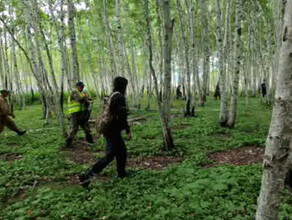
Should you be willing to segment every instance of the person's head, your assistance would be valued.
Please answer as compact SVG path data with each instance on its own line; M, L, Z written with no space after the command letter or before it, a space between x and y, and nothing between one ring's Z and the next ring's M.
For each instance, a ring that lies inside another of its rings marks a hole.
M1 90L0 92L2 97L6 98L7 97L9 96L9 91L7 90Z
M119 92L123 94L127 93L126 92L126 89L128 84L128 80L126 78L119 76L118 76L114 78L113 85L113 91L115 92Z
M76 82L76 87L79 92L82 92L83 91L85 86L83 82L78 82L77 84Z

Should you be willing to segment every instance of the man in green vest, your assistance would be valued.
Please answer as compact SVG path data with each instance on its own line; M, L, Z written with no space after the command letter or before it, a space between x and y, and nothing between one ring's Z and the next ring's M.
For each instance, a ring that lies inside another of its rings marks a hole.
M85 86L82 82L78 82L76 85L76 89L73 90L70 94L68 98L68 113L70 118L71 130L65 144L67 148L71 149L72 147L72 142L78 131L79 126L84 130L86 137L87 142L90 143L94 143L93 140L92 136L90 132L90 128L87 115L88 115L88 107L90 102L92 102L92 99L90 98L85 94L83 92Z

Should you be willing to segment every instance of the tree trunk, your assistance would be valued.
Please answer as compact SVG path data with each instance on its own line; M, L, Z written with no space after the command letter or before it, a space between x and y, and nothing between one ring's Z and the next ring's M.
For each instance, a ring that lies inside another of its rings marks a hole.
M61 0L61 5L60 18L61 26L58 25L52 8L52 3L53 2L49 1L49 9L52 16L53 23L57 34L59 50L61 55L61 86L60 84L61 89L60 93L58 97L59 99L59 103L57 98L56 103L59 108L59 115L62 132L62 137L67 137L67 133L66 126L64 120L64 106L63 108L64 100L64 79L66 75L69 76L67 66L68 68L68 65L64 43L65 39L64 32L64 23L63 25L64 19L64 13L63 8L64 0ZM71 84L68 84L69 88L71 88ZM68 82L72 82L69 80L68 78Z
M149 62L150 70L154 80L154 86L156 94L157 101L160 113L160 117L162 122L163 134L164 146L165 150L171 150L174 146L173 140L169 123L169 112L171 89L171 47L170 43L171 43L174 20L171 21L170 16L169 0L160 0L163 11L164 34L163 50L164 48L164 75L165 79L164 80L165 86L163 90L164 91L163 96L163 100L162 102L159 96L159 89L158 82L152 62L153 62L152 38L151 33L151 28L149 10L148 0L145 0L146 23L147 27L147 37L149 53Z
M182 44L183 54L185 62L186 73L185 73L187 77L186 99L185 116L191 116L191 111L190 106L192 97L191 92L191 75L190 70L189 51L189 45L187 41L185 26L185 22L183 18L184 18L182 11L182 6L181 8L180 0L177 0L177 7L179 18L180 29L182 36Z
M0 31L0 71L1 81L2 85L1 83L1 88L5 88L5 73L4 75L5 70L4 63L3 48L2 37L3 39L2 34L1 32L3 31Z
M170 1L168 0L160 0L161 2L163 18L164 29L163 52L163 65L164 77L163 100L163 130L165 150L173 149L174 145L169 122L170 101L171 99L171 83L172 79L171 68L171 49L172 49L171 45L173 32L174 20L175 19L171 20L170 9Z
M226 125L228 117L227 101L226 86L226 71L223 69L225 68L224 63L224 49L223 40L222 25L223 27L222 21L221 4L221 0L217 0L217 34L218 52L219 62L218 60L219 66L219 84L221 101L220 116L220 125L224 127ZM227 22L225 23L229 23L228 22L230 10L230 6L231 0L228 0L227 7L226 18Z
M78 60L78 56L76 42L76 36L74 20L75 16L75 9L72 0L67 0L68 6L68 23L70 38L71 49L72 55L72 62L73 72L72 70L73 75L73 79L74 83L80 81L79 64Z
M117 66L115 54L115 50L113 44L112 38L111 36L111 32L108 19L107 10L108 12L107 4L107 0L104 0L104 18L105 32L107 37L107 41L110 58L110 64L111 74L112 76L116 76L118 72L117 71Z
M118 73L122 75L123 76L125 76L125 63L124 59L125 59L124 53L123 38L122 28L120 16L120 0L115 0L116 6L116 18L117 28L118 40L119 54L119 58Z
M234 126L236 120L237 112L237 108L238 90L239 78L241 63L241 33L242 35L241 28L242 7L242 0L236 0L236 22L235 26L236 30L235 49L235 54L236 60L235 67L232 79L232 90L231 105L231 109L228 120L228 127L231 128Z
M163 84L164 86L163 75L163 53L162 46L163 42L162 35L162 22L160 4L160 0L156 0L156 8L158 32L158 45L157 50L160 52L158 53L157 51L157 56L159 61L159 64L157 61L159 68L158 66L159 72L159 84L160 82L159 89L159 97L162 101Z
M209 30L209 24L207 16L207 6L208 0L200 0L201 11L201 15L203 26L203 46L203 57L204 55L203 64L203 83L202 90L203 94L202 96L203 102L206 102L206 97L208 94L208 90L209 85L208 85L210 74L210 49Z
M272 119L269 132L263 165L264 169L261 189L258 201L258 207L256 215L256 220L275 220L279 218L278 214L282 195L284 191L285 181L287 179L287 175L292 169L291 163L292 155L291 151L292 135L292 122L291 117L292 107L291 92L292 88L291 69L292 59L291 55L292 45L292 0L288 0L286 4L286 8L284 22L284 33L281 46L276 84L276 88L275 101Z
M189 27L190 43L191 47L190 48L190 54L191 60L190 64L191 66L193 81L193 94L191 102L191 116L196 116L195 112L196 98L196 88L198 89L200 99L201 101L201 92L200 83L199 81L197 86L196 87L197 80L196 81L196 76L198 73L198 67L196 53L196 49L194 31L195 33L194 22L194 6L193 4L189 4L189 0L185 0L186 8L187 6L188 15L189 19L188 20Z

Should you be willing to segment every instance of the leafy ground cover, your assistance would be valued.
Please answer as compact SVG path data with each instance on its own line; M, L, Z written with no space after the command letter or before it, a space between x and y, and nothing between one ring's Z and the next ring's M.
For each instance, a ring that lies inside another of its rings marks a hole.
M161 130L157 111L131 110L131 118L145 116L146 121L134 124L132 128L134 135L133 140L126 142L129 155L129 169L138 172L134 178L116 179L115 163L112 164L96 177L89 190L83 189L78 183L77 175L89 167L97 159L103 156L106 141L100 139L91 147L83 143L83 133L79 133L76 151L68 152L61 149L64 141L61 136L60 128L55 121L45 127L41 118L41 107L37 105L28 107L23 111L16 111L17 122L21 127L29 129L27 135L22 137L15 136L12 132L6 130L1 136L0 143L0 193L1 197L0 210L0 219L181 219L253 219L256 208L256 201L260 188L262 169L260 163L261 159L255 161L249 165L231 164L223 162L217 164L215 157L209 157L219 152L231 150L235 156L242 149L247 149L262 155L260 149L264 146L270 122L271 110L260 104L259 99L250 99L250 104L247 108L243 98L239 104L239 115L236 127L232 130L220 128L218 122L220 101L210 100L205 107L197 109L198 117L194 118L181 118L183 102L175 101L172 108L172 126L176 147L173 151L168 153L162 152ZM281 208L281 219L291 219L292 213L292 203L291 194L287 190L284 203ZM248 161L249 153L242 156ZM205 168L201 164L214 164Z

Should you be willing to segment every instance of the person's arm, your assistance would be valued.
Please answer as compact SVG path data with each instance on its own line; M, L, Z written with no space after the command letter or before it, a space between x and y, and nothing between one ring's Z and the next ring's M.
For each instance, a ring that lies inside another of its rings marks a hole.
M83 103L88 99L86 97L81 95L80 93L76 91L72 91L71 96L72 99L81 103Z

